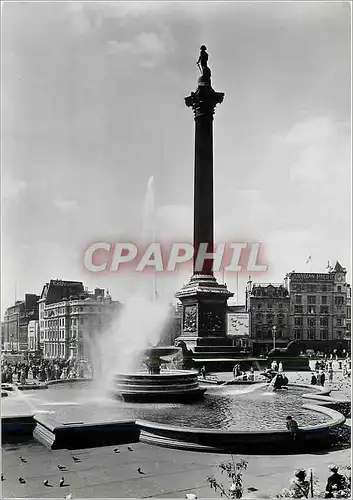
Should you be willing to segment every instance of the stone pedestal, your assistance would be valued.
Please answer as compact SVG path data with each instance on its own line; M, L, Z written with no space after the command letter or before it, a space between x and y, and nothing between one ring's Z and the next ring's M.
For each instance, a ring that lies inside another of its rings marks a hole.
M226 336L226 321L227 301L233 294L227 290L226 285L220 285L212 275L205 275L195 274L190 280L175 296L182 302L182 334L179 340L183 340L189 349L191 349L195 352L204 352L210 350L214 352L218 350L222 351L224 347L231 345L232 343Z

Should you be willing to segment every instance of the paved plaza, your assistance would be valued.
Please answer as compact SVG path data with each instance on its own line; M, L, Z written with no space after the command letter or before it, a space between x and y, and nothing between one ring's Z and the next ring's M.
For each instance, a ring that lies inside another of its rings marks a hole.
M115 446L74 451L63 450L51 451L34 441L21 446L7 445L3 446L3 472L6 479L2 482L3 490L3 498L63 498L71 493L73 498L185 498L185 493L194 493L200 498L211 498L217 496L206 483L206 478L214 473L219 479L226 480L217 470L216 465L229 457L226 455L192 452L156 447L138 443L132 445L133 451L129 451L126 445L119 446L120 453L114 453ZM328 473L328 465L333 462L343 466L350 464L350 450L335 451L302 455L258 456L241 455L248 463L248 469L244 474L244 498L273 498L280 490L288 485L295 468L313 468L320 480L320 488L324 489ZM66 487L59 487L60 477L65 477ZM59 464L67 467L67 472L61 472L58 468ZM25 479L27 484L21 485L18 480L19 475ZM42 483L46 478L53 487L47 487ZM73 462L72 456L80 458L80 462ZM248 488L257 488L255 492L246 492ZM28 463L21 463L20 456L26 459ZM138 467L142 469L144 475L137 472Z
M183 451L147 445L142 443L131 444L133 451L129 451L127 445L118 446L120 453L115 453L113 446L72 451L66 450L50 450L34 440L20 444L3 444L2 469L4 475L2 498L63 498L70 494L74 498L185 498L186 493L194 493L200 498L212 498L220 495L209 488L206 481L207 476L214 475L224 481L228 480L218 472L217 465L228 458L229 455ZM350 449L307 454L234 456L235 459L243 458L248 461L248 469L244 474L244 498L274 498L283 488L287 487L296 468L312 468L319 480L320 490L324 489L328 473L328 464L335 463L342 466L350 465ZM343 379L342 374L336 369L331 387L333 397L348 397L350 393L350 380ZM308 383L311 376L310 372L288 373L290 382ZM223 379L230 378L232 374L212 374ZM64 477L66 486L59 487L60 477ZM64 465L67 470L61 473L57 465ZM51 486L43 486L44 479L48 479ZM23 477L27 483L20 484L18 477ZM72 456L80 458L80 462L75 462ZM20 457L26 458L26 463L21 462ZM144 474L137 472L139 466ZM249 487L257 491L248 491Z

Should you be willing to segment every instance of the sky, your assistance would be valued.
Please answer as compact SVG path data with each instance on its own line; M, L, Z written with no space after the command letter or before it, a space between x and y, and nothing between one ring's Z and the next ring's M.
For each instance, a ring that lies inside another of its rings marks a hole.
M177 242L192 241L194 124L192 111L185 106L184 98L196 89L199 74L196 63L201 44L207 45L214 89L225 93L224 102L217 107L214 124L215 230L217 242L260 242L269 272L252 276L253 281L281 282L286 272L324 272L328 261L340 260L351 280L350 225L351 182L350 173L350 6L348 2L295 2L72 2L2 3L2 310L27 293L40 293L45 282L54 278L82 280L88 288L107 287L115 299L124 301L145 278L138 272L91 274L83 265L84 250L94 241L116 242L139 241L148 182L153 175L156 233L160 241ZM190 276L190 269L157 276L158 294L170 298ZM236 274L226 273L227 285L234 293L238 288L240 304L248 272L242 273L237 283ZM311 254L310 268L305 263Z

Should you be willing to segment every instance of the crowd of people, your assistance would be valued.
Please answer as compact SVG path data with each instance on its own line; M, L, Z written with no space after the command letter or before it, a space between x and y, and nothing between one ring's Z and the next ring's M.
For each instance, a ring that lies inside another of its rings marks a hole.
M92 370L90 366L87 362L82 362L73 360L53 359L44 359L38 360L34 359L29 361L15 361L4 360L2 363L2 383L16 383L23 385L30 383L45 382L62 379L84 378L88 378L92 376Z
M341 359L333 359L332 354L329 358L325 357L322 361L317 360L315 364L315 371L312 372L311 385L319 385L324 386L326 379L330 383L332 383L334 378L334 364L336 365L335 369L342 372L342 377L346 378L350 377L351 372L350 368L351 362L349 358Z

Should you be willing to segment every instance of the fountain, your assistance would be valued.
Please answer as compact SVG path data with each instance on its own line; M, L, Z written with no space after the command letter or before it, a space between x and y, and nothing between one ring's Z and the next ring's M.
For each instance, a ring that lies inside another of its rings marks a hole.
M165 356L172 356L179 352L179 347L151 347L144 350L142 354L142 358L149 371L137 371L133 373L115 374L114 379L114 387L113 392L116 397L121 398L125 401L130 402L192 402L202 398L206 390L199 386L197 371L181 370L161 370L161 363L168 363L169 359L164 359Z

